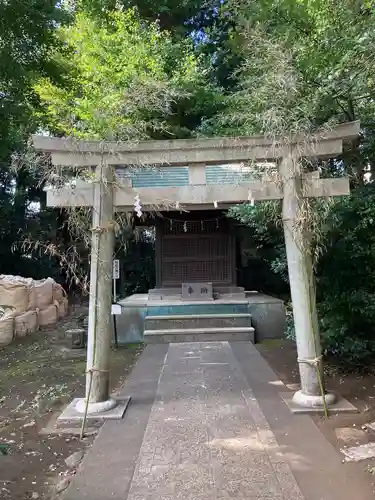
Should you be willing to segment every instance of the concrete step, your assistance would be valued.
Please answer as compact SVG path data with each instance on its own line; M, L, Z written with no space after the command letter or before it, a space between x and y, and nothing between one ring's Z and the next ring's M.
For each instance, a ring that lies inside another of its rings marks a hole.
M209 302L199 302L197 303L193 302L187 303L178 302L174 303L166 301L165 302L161 301L156 303L149 301L147 307L147 316L191 315L195 316L200 315L235 314L249 314L249 304L247 300L241 300L229 301L227 302L217 302L213 301Z
M227 294L215 293L214 295L214 299L217 300L226 300L224 299L231 300L242 300L246 299L246 296L244 292L239 292L241 293L233 293Z
M194 342L213 342L228 341L232 342L237 341L247 341L254 342L254 328L250 327L240 327L236 328L201 328L166 330L144 330L144 339L145 343L171 343Z
M202 314L200 315L178 315L156 316L147 316L145 319L145 330L164 330L177 329L214 328L251 327L251 314Z
M245 291L243 287L231 286L217 286L213 285L213 297L216 299L223 298L227 297L229 300L238 299L245 299ZM148 293L149 300L165 300L173 298L180 300L182 291L181 287L177 287L173 288L160 288L150 289Z
M214 292L215 292L222 295L231 294L242 294L246 291L245 290L243 287L233 286L213 286Z
M163 301L180 301L184 302L205 301L205 302L219 300L235 301L236 300L242 301L246 299L245 292L231 293L220 293L214 291L212 297L204 299L200 298L183 298L181 293L161 295L153 294L149 294L148 299L150 303L154 302Z

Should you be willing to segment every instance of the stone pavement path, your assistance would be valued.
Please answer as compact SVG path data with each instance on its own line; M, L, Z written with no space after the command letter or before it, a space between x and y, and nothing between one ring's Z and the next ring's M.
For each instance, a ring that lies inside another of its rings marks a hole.
M206 500L210 499L225 500L236 498L277 500L304 499L288 466L285 462L276 441L228 343L210 343L170 344L158 387L156 400L151 412L131 486L128 500Z
M342 457L328 442L308 415L292 415L278 393L286 389L254 346L250 342L193 343L147 346L123 389L123 394L132 398L123 419L119 421L108 421L101 429L77 474L60 500L227 500L231 499L266 500L367 500L375 498L367 478L342 463Z

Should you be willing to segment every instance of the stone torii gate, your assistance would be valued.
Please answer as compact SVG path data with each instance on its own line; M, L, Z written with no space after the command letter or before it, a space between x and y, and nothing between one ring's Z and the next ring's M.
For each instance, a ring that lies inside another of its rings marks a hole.
M311 136L298 135L287 141L281 138L271 140L265 136L161 141L148 141L136 143L82 141L41 136L33 136L36 151L50 152L53 165L67 167L95 169L94 182L47 192L47 205L52 206L93 206L89 320L87 365L86 400L81 400L76 407L79 412L97 413L111 409L116 403L109 398L109 361L111 337L111 296L112 260L114 245L114 227L113 220L115 211L134 211L134 198L139 195L144 210L166 207L195 210L214 206L224 208L249 200L267 200L282 199L282 213L297 346L301 388L293 397L293 403L308 408L334 404L336 396L327 392L323 398L318 373L322 373L321 345L318 330L312 263L309 247L308 227L299 215L304 198L349 195L349 183L347 178L320 179L318 172L303 174L300 158L332 158L341 154L344 142L352 140L358 136L360 128L359 121L337 126L331 130L322 130ZM252 181L230 185L206 184L205 165L219 165L251 161L276 162L279 166L279 182ZM116 180L115 169L130 165L140 167L151 166L160 168L187 165L189 169L189 185L180 187L132 187L130 179Z

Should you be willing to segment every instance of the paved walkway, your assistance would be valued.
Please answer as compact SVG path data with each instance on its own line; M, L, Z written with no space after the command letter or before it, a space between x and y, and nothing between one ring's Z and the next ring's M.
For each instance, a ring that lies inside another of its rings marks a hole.
M279 500L292 498L299 499L303 498L289 468L284 462L277 443L228 343L213 344L207 343L171 344L159 382L156 401L152 409L129 494L128 500L171 500L178 499L193 500L242 498Z
M180 500L228 500L233 498L253 500L342 500L356 497L356 482L343 468L339 454L332 448L308 416L292 416L277 393L279 387L275 375L251 343L206 343L172 344L168 346L148 346L139 361L124 390L133 398L123 421L106 423L84 461L83 466L64 496L64 500Z

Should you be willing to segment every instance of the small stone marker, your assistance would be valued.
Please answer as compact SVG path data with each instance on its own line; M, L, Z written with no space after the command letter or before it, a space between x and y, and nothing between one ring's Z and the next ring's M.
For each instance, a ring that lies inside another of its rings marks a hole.
M75 328L77 329L72 329L66 330L66 336L71 339L71 345L72 349L80 349L85 347L85 337L86 333L85 329Z
M213 300L213 288L212 283L182 283L182 293L181 295L183 300Z

